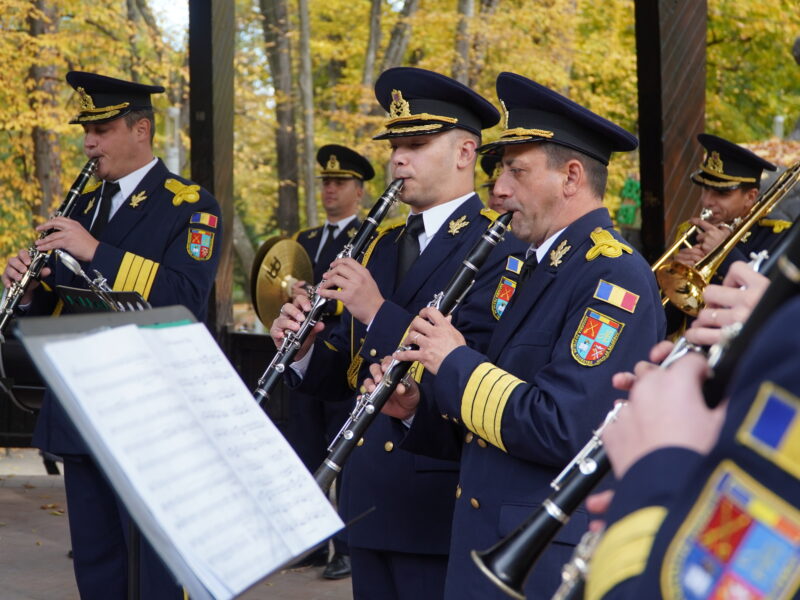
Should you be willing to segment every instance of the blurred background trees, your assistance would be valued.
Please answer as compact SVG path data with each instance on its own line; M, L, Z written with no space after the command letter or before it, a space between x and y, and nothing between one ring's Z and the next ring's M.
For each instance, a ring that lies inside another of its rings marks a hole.
M384 116L371 91L376 76L386 68L399 65L416 66L452 75L495 102L494 79L503 70L518 72L558 90L635 133L637 129L634 0L411 0L236 0L235 117L235 204L241 238L255 246L266 237L319 221L313 172L315 148L327 143L347 144L371 158L379 175L368 186L368 203L385 188L388 143L371 141ZM164 85L168 93L154 99L157 110L156 154L169 159L171 167L188 175L186 123L188 91L185 32L164 16L163 0L0 0L0 252L5 257L31 242L33 224L42 220L58 203L83 162L80 128L66 124L77 109L74 96L63 77L72 68ZM769 141L782 117L787 137L800 117L800 70L791 50L800 32L800 15L795 0L709 0L706 130L743 143ZM613 211L632 191L639 172L635 151L613 162L607 202Z

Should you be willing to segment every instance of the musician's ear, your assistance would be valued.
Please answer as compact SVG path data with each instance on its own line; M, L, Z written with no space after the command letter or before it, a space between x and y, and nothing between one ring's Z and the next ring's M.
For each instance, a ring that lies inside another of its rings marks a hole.
M745 210L748 211L753 207L759 194L759 188L751 188L746 191L745 196Z

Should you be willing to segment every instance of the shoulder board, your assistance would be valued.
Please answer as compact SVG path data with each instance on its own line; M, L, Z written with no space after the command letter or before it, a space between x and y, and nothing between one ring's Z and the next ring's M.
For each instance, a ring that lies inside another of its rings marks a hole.
M164 187L173 194L172 202L174 206L178 206L184 202L189 203L196 203L200 198L200 186L196 184L185 184L174 178L168 178L164 183Z
M487 207L480 210L480 214L488 219L492 222L496 220L501 214L493 209Z
M102 180L92 180L85 186L82 193L83 195L91 193L98 189L102 184Z
M633 251L631 247L618 240L607 230L597 227L590 233L590 237L594 244L587 252L585 256L587 261L591 261L601 255L611 258L616 258L621 256L624 252L629 254Z
M390 231L399 227L399 225L395 225L391 227L386 229L379 229L377 234L373 240L370 243L362 258L361 263L362 265L366 266L376 245L380 239Z
M786 220L776 219L770 219L764 218L759 221L757 225L764 227L772 227L773 233L778 234L792 226L792 222Z
M296 240L298 239L300 235L308 234L314 231L318 231L322 229L322 226L316 226L298 230L293 236L293 239Z
M676 240L684 235L688 231L691 226L691 223L687 221L683 221L677 228L675 236Z

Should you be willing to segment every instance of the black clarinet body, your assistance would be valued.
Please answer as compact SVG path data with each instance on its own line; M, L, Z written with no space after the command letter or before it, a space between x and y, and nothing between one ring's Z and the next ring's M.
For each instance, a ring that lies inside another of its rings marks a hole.
M0 303L0 341L15 311L31 282L38 279L51 253L39 251L34 244L28 250L31 260L27 270L19 282L14 282L8 289ZM64 200L57 211L53 214L51 218L62 216L69 217L74 208L75 204L96 168L99 159L91 158L86 163L70 188ZM49 230L41 233L38 239L43 239L54 231Z
M286 333L283 342L258 382L253 396L260 404L268 400L289 364L293 362L296 354L310 335L315 325L324 315L324 310L328 301L318 293L320 284L316 285L310 295L311 307L298 331ZM380 224L398 198L403 186L403 179L397 179L392 182L374 205L358 230L337 256L336 259L347 258L360 259L375 235Z
M412 366L411 362L393 359L376 388L371 393L359 395L349 418L329 446L327 457L314 474L315 480L323 491L328 491L355 447L369 426L373 422L400 382ZM506 213L495 220L470 251L443 291L436 294L428 306L436 308L445 315L450 314L460 303L473 284L477 273L487 259L492 250L502 240L512 218L512 213ZM398 350L410 349L401 343Z

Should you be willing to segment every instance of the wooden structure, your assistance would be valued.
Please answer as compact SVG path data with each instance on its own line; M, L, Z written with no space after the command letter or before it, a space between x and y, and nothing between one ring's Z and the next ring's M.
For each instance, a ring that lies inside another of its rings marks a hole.
M666 240L672 241L677 224L698 213L699 188L690 182L689 176L701 163L703 152L695 136L704 130L705 108L705 80L707 9L706 0L635 0L639 122L641 191L642 195L642 241L645 258L653 263L663 251Z

